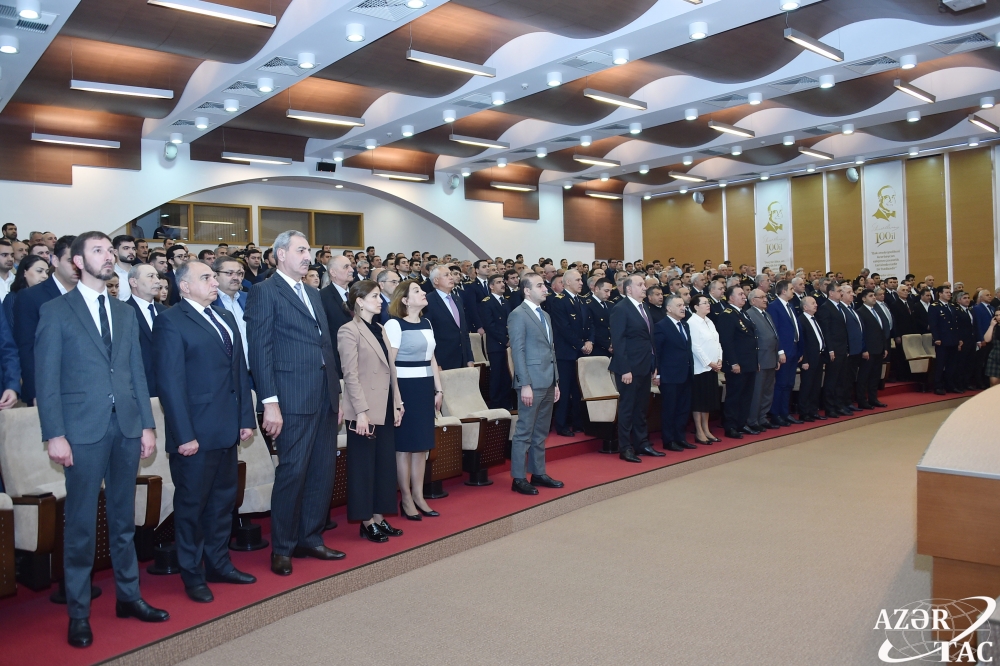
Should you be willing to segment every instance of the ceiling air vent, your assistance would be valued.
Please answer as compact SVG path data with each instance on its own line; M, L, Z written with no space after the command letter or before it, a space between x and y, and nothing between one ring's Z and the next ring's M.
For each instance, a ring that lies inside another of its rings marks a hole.
M275 57L257 69L262 72L273 73L297 77L306 72L299 67L297 58Z
M237 81L222 91L224 93L231 93L237 95L252 97L264 97L266 94L257 90L257 85L255 82L241 81ZM275 85L275 91L280 86Z
M704 102L718 108L729 108L742 105L748 103L748 96L739 93L726 95L712 99L707 100Z
M895 59L885 56L879 56L877 57L846 65L844 67L861 75L867 75L899 67L900 63Z
M819 135L835 133L841 133L842 129L842 125L832 124L824 124L810 130L804 130L807 132L818 136Z
M18 15L16 7L5 4L0 4L0 26L7 27L12 27L29 32L40 33L45 33L49 27L59 16L48 12L42 12L38 19L30 20L21 19Z
M172 123L172 126L194 126L195 122L191 120L185 119L181 119Z
M354 151L359 151L363 152L367 150L366 146L362 145L343 145L336 147L339 149Z
M611 54L601 51L595 50L591 50L568 59L564 60L560 64L590 72L597 72L613 65Z
M994 45L993 39L979 32L969 34L951 38L937 42L932 43L931 46L946 54L953 54L971 51Z
M536 149L526 148L522 148L524 149L519 149L511 152L510 154L527 154L531 153L532 154L536 153Z
M812 89L819 87L819 81L814 78L805 76L788 79L771 84L771 86L787 93L794 93Z
M389 21L397 21L418 10L406 6L407 0L366 0L349 11Z
M698 152L699 154L711 157L723 156L724 155L729 155L731 152L722 150L717 149L706 149Z
M493 163L493 160L487 159L481 159L483 160L478 160L472 163L475 164L489 164Z
M597 127L598 131L614 132L618 132L629 129L628 125L618 124L613 124L611 125L598 128Z
M454 102L456 105L480 110L492 107L492 99L490 95L479 93L473 93Z
M565 137L557 139L550 141L553 143L558 143L569 142L578 143L580 138L574 137Z
M197 110L220 115L231 115L225 111L224 104L222 103L208 101L197 107Z

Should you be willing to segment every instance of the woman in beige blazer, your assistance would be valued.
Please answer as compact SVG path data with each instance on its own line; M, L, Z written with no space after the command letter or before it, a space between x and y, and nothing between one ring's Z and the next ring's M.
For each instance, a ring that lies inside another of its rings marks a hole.
M405 409L399 395L395 369L388 361L388 339L378 320L382 305L379 287L373 281L363 280L352 284L348 296L348 308L354 312L354 319L340 327L337 334L344 384L342 403L347 429L347 498L348 520L361 520L360 536L374 542L385 543L389 536L401 536L403 531L391 527L383 517L396 511L396 473L394 429L401 421Z

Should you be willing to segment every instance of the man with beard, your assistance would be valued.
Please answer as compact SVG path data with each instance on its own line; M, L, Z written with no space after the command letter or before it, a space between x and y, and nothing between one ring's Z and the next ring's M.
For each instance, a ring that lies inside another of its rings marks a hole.
M113 240L113 246L116 257L116 262L114 267L114 271L119 277L119 290L118 299L126 303L131 296L131 289L129 285L128 277L136 256L136 242L134 237L127 235L118 235Z
M103 481L111 557L116 583L116 615L120 618L134 617L149 623L168 620L168 612L151 607L140 596L137 558L133 543L134 525L135 477L140 458L151 456L156 446L153 418L139 343L136 317L124 303L110 297L105 284L114 274L114 254L111 239L103 232L87 232L76 237L70 248L72 262L81 275L76 289L43 305L36 337L37 397L42 441L48 440L49 459L65 468L66 493L65 504L64 559L65 583L69 621L68 642L75 647L88 647L94 638L89 624L91 593L90 577L94 561L98 499Z

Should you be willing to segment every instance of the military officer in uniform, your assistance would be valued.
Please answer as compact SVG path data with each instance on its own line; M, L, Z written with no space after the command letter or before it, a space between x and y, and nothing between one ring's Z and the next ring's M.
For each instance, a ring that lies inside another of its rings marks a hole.
M722 364L726 381L726 399L724 405L723 423L726 437L739 439L743 436L741 432L747 424L753 387L758 366L757 360L758 356L755 326L741 309L746 301L746 294L741 286L733 285L726 290L728 306L714 319L723 352Z
M580 407L581 395L577 379L577 358L591 354L594 347L589 319L589 310L579 295L582 284L581 274L572 268L563 275L564 290L553 298L548 310L554 328L556 357L559 374L559 388L560 398L555 407L555 421L557 433L563 436L572 436L575 429L582 432L582 411Z
M710 311L709 316L714 322L718 316L726 308L727 304L724 297L725 287L724 281L720 280L713 280L708 289L708 295L710 302Z
M612 347L610 329L610 315L613 304L609 300L612 287L611 282L604 278L596 278L591 288L592 294L590 298L585 299L585 303L589 311L590 323L593 335L594 347L592 355L611 357Z
M485 331L487 355L490 363L490 392L489 405L490 409L510 409L512 384L508 368L507 357L508 338L507 319L511 310L508 298L505 293L505 285L502 275L494 274L489 277L488 282L490 294L478 303L480 322Z
M936 289L937 298L930 306L928 313L928 323L936 349L935 370L935 394L944 395L946 391L961 392L957 384L958 354L961 344L956 313L951 304L951 288L943 285Z

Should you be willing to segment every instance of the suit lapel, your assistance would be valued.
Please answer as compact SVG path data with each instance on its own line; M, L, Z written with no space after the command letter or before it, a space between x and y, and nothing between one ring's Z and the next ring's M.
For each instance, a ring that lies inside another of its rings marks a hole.
M308 289L303 285L304 292L310 300L314 312L319 312L323 311L322 301L319 292L316 290ZM328 326L328 322L325 317L316 317L316 321L320 329L320 335L323 337L329 337ZM336 345L335 339L332 344Z
M292 287L280 276L274 276L278 278L277 283L279 292L297 308L302 313L311 319L313 318L305 304L298 296Z
M210 333L225 353L226 349L218 329L208 322L201 313L197 312L186 300L183 300L178 304L187 316L204 330ZM218 318L218 313L215 313Z
M354 322L357 327L360 331L362 336L375 351L376 355L385 366L388 367L388 363L382 350L381 346L375 338L373 334L366 324L365 324L363 320Z
M125 323L124 315L131 313L109 301L108 304L111 315L111 326L113 338L112 349L112 362L118 357L120 349L124 346L121 342L125 339L122 333L124 331ZM118 302L119 305L125 305L116 299L111 299ZM117 336L114 332L118 332Z
M138 320L140 331L147 340L151 340L152 336L152 332L147 322L141 307L132 297L127 303L138 313Z
M74 289L66 295L71 308L80 319L82 324L89 334L92 340L98 348L103 356L110 361L108 357L107 351L100 333L82 296L78 291Z
M546 340L549 339L545 326L531 307L529 301L523 301L520 307L525 308L530 318L541 331Z

